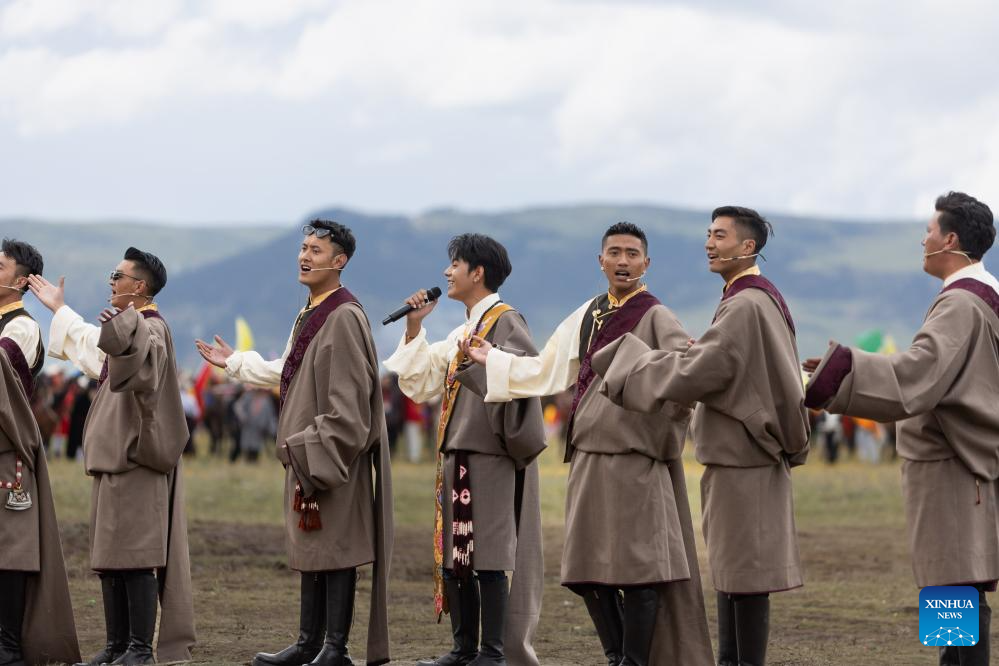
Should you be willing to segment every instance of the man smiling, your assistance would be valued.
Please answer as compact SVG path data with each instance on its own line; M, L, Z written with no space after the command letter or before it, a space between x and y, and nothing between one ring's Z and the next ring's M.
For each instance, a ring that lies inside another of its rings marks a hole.
M257 653L253 666L297 666L308 663L324 666L346 666L352 663L347 646L353 618L358 566L373 565L366 663L373 666L388 662L387 581L393 538L391 472L376 353L367 317L357 300L341 283L341 274L354 254L356 242L350 229L333 221L315 220L304 226L298 258L298 281L309 289L309 301L299 314L282 358L267 362L256 352L235 352L217 335L213 346L196 340L200 355L238 380L252 384L281 388L276 454L285 467L286 542L290 567L301 573L300 634L296 643L277 653Z
M722 278L725 287L711 327L686 351L653 350L635 335L625 335L596 354L593 368L605 379L601 389L614 403L643 412L661 411L664 402L699 403L691 425L696 459L707 466L701 481L703 517L702 524L718 600L719 665L758 666L764 664L769 632L769 594L803 585L794 521L790 466L803 462L807 451L808 427L793 321L778 288L760 274L756 261L773 229L755 210L728 205L713 211L705 247L709 270Z
M484 404L485 380L483 368L467 363L467 350L460 345L474 335L502 346L516 356L536 354L524 317L501 301L497 292L512 270L505 248L492 238L478 234L464 234L453 238L448 247L450 262L445 271L448 297L465 304L466 322L452 331L445 340L429 344L422 322L436 306L422 290L409 298L406 334L385 366L399 375L399 387L414 401L423 402L442 394L442 408L438 433L434 553L435 561L435 611L450 613L454 649L437 659L418 663L428 666L453 666L515 663L519 665L538 664L531 642L539 618L543 570L537 457L545 447L541 406L536 398L499 405ZM506 571L514 572L509 589Z
M488 371L486 403L559 393L576 384L564 461L571 463L566 500L566 531L561 570L561 583L582 597L595 627L609 665L644 665L651 662L710 665L712 658L681 456L690 412L687 406L670 403L651 416L631 413L609 402L599 391L601 382L590 366L593 353L629 331L654 349L685 349L688 336L672 312L649 293L641 280L650 266L646 234L635 225L624 222L610 226L602 238L599 266L608 283L607 291L584 303L562 322L537 357L520 357L478 338L471 339L481 346L466 345L466 353Z

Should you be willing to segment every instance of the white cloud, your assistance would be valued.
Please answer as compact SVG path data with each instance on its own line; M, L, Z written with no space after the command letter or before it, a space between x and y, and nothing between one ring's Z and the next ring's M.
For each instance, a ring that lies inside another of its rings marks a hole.
M506 118L517 118L510 125L542 139L530 157L538 174L553 173L595 197L648 199L703 206L725 200L796 212L904 216L948 186L999 194L999 110L991 64L999 55L991 32L999 7L971 0L948 2L803 4L782 0L747 5L726 0L666 3L550 0L304 0L284 3L267 0L63 0L12 0L0 12L0 121L10 122L23 142L87 131L108 131L154 117L163 110L248 100L294 110L319 103L347 110L342 127L295 128L303 133L334 133L338 151L358 137L385 133L343 161L361 165L432 170L436 136L445 135L456 117L476 119L483 133ZM488 177L491 163L517 160L501 141L481 143L496 152L467 167ZM421 113L425 137L396 135L406 113ZM196 129L207 138L225 122L223 114ZM428 191L426 204L448 203Z

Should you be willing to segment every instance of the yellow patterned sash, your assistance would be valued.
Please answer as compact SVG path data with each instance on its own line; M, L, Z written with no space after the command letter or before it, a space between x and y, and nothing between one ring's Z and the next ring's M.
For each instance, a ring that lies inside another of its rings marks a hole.
M436 477L435 488L434 581L434 595L435 611L439 622L443 613L449 612L444 586L443 577L444 550L443 545L443 448L447 429L461 384L456 378L457 371L465 360L464 352L460 348L450 363L446 376L437 435ZM514 308L504 303L498 302L485 312L474 329L466 329L463 340L473 335L485 338L501 315Z

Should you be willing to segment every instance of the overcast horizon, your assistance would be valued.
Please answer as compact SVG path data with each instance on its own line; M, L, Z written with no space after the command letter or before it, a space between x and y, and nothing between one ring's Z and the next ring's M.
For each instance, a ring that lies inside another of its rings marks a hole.
M807 4L768 0L750 6L730 0L624 1L577 0L306 0L281 4L266 0L7 0L0 7L0 217L79 223L120 220L166 224L285 225L332 204L372 214L416 215L442 206L477 212L598 203L708 210L724 202L752 206L767 214L865 221L925 221L938 194L957 188L999 207L999 90L993 65L999 55L992 33L999 6L981 1Z

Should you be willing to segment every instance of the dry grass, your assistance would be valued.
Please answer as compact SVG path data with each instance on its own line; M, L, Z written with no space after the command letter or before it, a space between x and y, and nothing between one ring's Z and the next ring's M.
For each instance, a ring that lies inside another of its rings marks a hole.
M830 468L818 461L794 471L797 517L807 585L801 590L773 595L770 664L935 664L935 651L918 644L917 591L911 577L896 465L869 466L851 462ZM297 624L297 575L285 569L281 507L282 474L278 463L267 457L258 466L200 458L185 462L199 638L196 658L202 663L246 663L257 650L276 650L294 640ZM430 577L433 465L398 463L393 468L397 533L392 575L390 619L395 660L402 664L433 655L449 644L448 626L433 623ZM600 647L582 605L558 584L566 469L555 449L545 454L542 471L546 559L545 593L542 620L535 646L544 664L598 664ZM89 481L75 463L52 461L52 475L82 645L86 653L96 650L104 637L98 585L87 566L87 528ZM363 654L370 581L362 576L352 642L356 654ZM692 506L698 510L700 466L689 460L686 466ZM706 588L709 622L714 631L714 591ZM703 542L698 543L705 582L707 566Z

